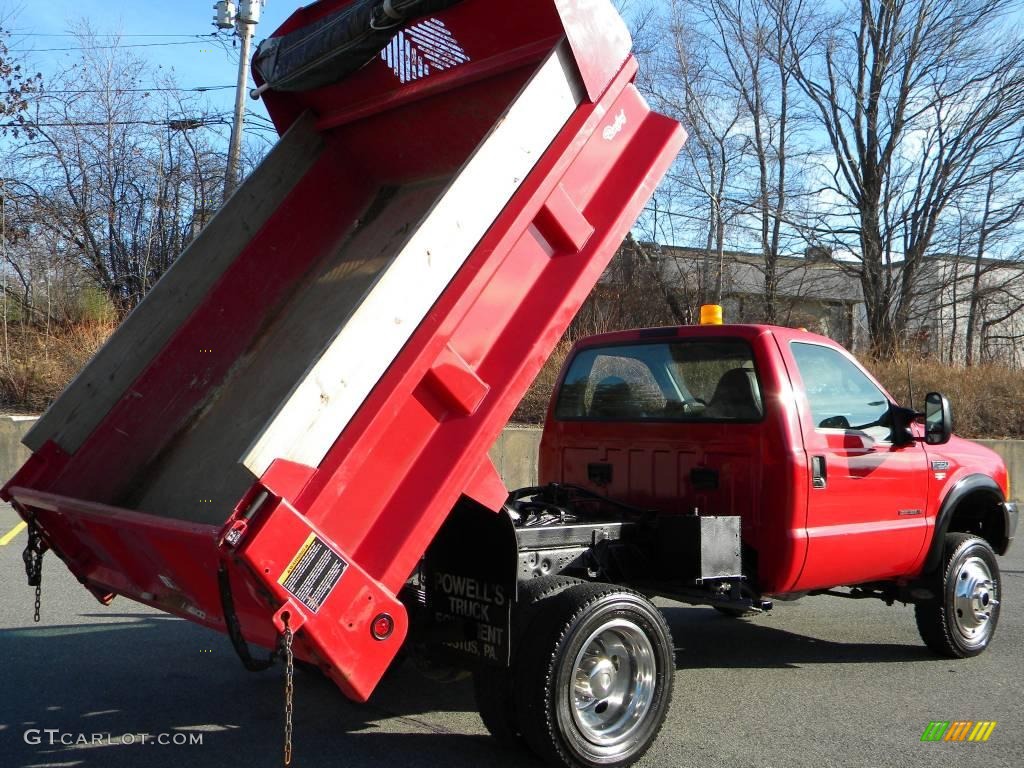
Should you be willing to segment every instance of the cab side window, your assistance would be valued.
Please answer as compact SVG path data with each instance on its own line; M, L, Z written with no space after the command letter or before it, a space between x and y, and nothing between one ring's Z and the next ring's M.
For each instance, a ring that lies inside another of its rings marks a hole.
M877 440L891 440L889 421L890 404L886 396L853 362L833 348L810 343L792 342L791 349L802 378L816 428L854 430L864 431Z

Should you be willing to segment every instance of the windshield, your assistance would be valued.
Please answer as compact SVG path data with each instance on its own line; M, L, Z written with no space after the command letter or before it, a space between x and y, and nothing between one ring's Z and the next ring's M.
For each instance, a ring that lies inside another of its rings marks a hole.
M707 421L758 421L763 415L761 389L749 344L737 339L638 343L580 350L573 359L557 399L555 417L561 420L583 419L613 421L652 420Z

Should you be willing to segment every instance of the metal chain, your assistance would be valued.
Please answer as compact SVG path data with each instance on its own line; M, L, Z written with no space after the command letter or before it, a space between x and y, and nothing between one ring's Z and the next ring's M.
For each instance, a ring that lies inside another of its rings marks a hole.
M290 766L292 757L293 711L294 677L293 635L288 623L287 613L283 619L285 627L284 634L284 646L286 663L285 670L286 681L285 686L285 732L284 755L284 766Z
M35 587L34 610L34 623L40 623L42 562L46 548L34 515L27 521L28 541L22 555L25 567L28 585Z

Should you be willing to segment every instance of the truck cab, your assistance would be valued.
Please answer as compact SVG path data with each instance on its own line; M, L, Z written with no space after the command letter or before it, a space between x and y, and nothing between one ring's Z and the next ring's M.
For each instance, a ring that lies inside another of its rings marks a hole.
M781 601L816 595L912 604L919 633L932 652L950 658L976 657L989 645L997 627L1003 590L997 555L1008 551L1018 521L1005 465L995 452L953 436L949 402L941 393L927 393L923 414L900 405L847 350L826 337L787 327L709 323L698 326L637 329L584 338L569 352L552 395L540 447L539 486L512 491L499 521L510 521L518 557L514 585L504 584L502 594L514 594L502 664L475 667L476 700L488 729L501 738L516 736L566 766L626 765L641 755L652 718L638 715L668 706L658 694L672 641L648 599L655 596L714 609L731 618L754 617ZM460 564L467 576L500 582L494 558L467 566L457 546L437 559L438 585ZM493 639L494 629L472 620L465 636ZM442 540L465 541L465 535L450 522ZM557 755L542 751L548 733L556 734ZM435 616L459 617L434 598ZM488 541L487 523L480 523L473 540ZM720 317L720 308L707 307L701 317ZM498 540L480 550L500 551Z
M936 539L951 531L972 532L986 539L996 552L1006 552L1015 524L1006 468L997 454L982 446L947 434L942 444L928 444L925 425L894 399L851 354L829 338L799 330L769 325L710 325L632 330L582 339L570 352L552 399L540 447L540 482L581 486L662 515L724 515L740 517L746 577L759 594L789 596L847 585L911 582L933 564Z

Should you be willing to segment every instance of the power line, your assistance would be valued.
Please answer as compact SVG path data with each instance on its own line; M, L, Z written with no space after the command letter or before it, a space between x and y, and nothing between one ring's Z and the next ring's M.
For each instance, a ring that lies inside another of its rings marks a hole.
M138 48L159 47L193 45L212 41L210 36L197 36L195 40L185 41L154 43L146 43L113 45L83 46L59 48L13 49L8 49L8 53L18 53L23 54L30 53L53 52L83 51L88 50L115 50L131 48Z
M161 34L141 33L91 33L90 36L95 37L131 37L154 38L177 37L187 37L192 38L200 36L193 33L185 33L175 34L165 33ZM11 37L72 37L77 38L82 35L71 33L47 33L10 31Z
M235 85L216 85L214 86L174 87L151 87L127 88L113 87L105 89L53 89L43 88L38 95L65 94L114 93L137 93L160 92L198 92L198 93L235 88Z
M17 128L27 130L37 127L99 127L140 125L165 127L172 119L163 120L134 120L112 121L50 122L41 122L27 121L23 124L15 122L0 123L0 128ZM213 125L225 125L231 122L223 118L199 119L197 127Z

